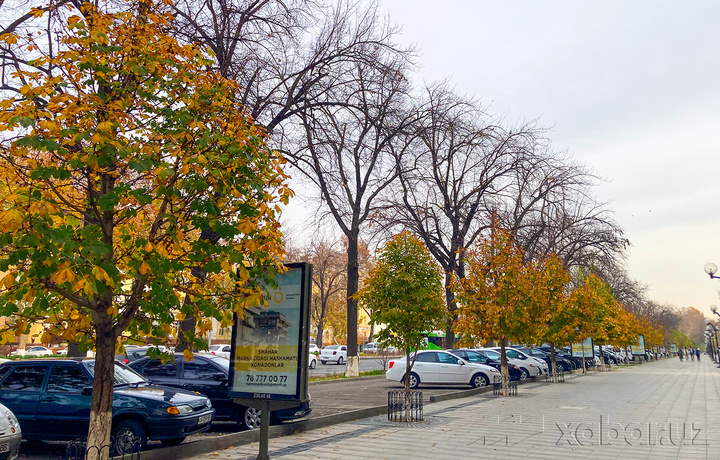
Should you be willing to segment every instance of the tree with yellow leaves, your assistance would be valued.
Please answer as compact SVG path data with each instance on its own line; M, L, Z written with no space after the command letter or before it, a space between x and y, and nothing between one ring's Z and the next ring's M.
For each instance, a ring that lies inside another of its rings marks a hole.
M509 375L505 350L509 341L520 343L529 343L536 340L537 321L546 321L546 311L539 300L548 293L539 294L535 287L543 275L534 264L523 266L522 251L512 243L512 234L508 231L494 226L489 237L480 241L475 248L465 253L466 269L464 278L454 278L453 287L459 304L457 330L463 336L461 343L483 339L499 340L501 344L501 366L503 381L503 395L508 396Z
M7 273L0 282L0 315L13 318L1 337L5 342L28 329L30 322L41 321L47 325L43 341L59 336L96 351L88 447L89 457L110 442L114 355L120 334L155 337L165 342L174 332L173 322L190 315L198 318L196 336L187 338L198 346L213 317L229 326L234 311L242 314L244 305L263 303L257 280L270 281L274 272L281 270L282 244L278 221L279 205L292 197L282 170L283 159L265 146L266 136L231 98L239 91L234 83L215 74L206 49L181 44L166 34L171 18L144 1L130 1L124 11L110 14L89 3L65 16L58 48L49 52L41 47L43 36L6 33L0 37L8 47L34 50L37 56L14 75L21 84L18 95L0 100L0 130L4 134L0 150L0 168L7 193L0 204L0 270ZM213 238L200 238L201 232L212 233Z

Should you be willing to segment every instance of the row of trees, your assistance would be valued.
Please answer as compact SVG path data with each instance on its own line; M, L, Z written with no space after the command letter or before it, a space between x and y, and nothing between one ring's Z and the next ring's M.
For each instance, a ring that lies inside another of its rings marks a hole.
M493 340L501 344L503 387L507 396L509 378L505 348L510 343L535 344L566 345L592 337L596 343L625 347L636 343L639 335L644 334L647 346L662 345L662 326L653 323L650 318L633 316L614 296L609 286L593 273L584 273L574 280L556 255L524 261L525 250L513 243L513 232L494 225L488 237L483 238L465 253L466 270L463 277L452 277L451 286L459 307L453 328L460 336L460 345L475 346ZM372 321L387 326L377 335L385 343L399 347L405 352L408 376L413 363L412 351L420 348L424 331L431 330L449 314L441 298L443 273L424 244L407 231L390 239L380 254L377 265L357 297L372 309ZM556 374L555 356L552 352L552 373Z

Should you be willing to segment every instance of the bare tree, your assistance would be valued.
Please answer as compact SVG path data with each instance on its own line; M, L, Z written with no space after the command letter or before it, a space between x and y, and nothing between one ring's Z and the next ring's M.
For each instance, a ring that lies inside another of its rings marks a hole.
M303 252L301 259L313 264L313 285L316 294L313 296L311 308L311 322L317 329L316 343L319 347L323 347L323 337L324 323L328 308L333 300L342 292L346 282L346 264L345 253L338 247L340 242L332 243L320 238L313 238Z
M417 233L446 273L446 303L451 316L447 323L446 346L454 346L455 297L449 285L453 275L464 277L463 250L473 244L490 225L490 196L499 196L510 183L509 179L532 152L537 141L538 131L531 126L524 126L517 130L509 131L501 127L478 107L477 103L458 96L443 83L425 88L425 97L419 108L419 119L415 130L404 135L405 143L395 149L404 156L398 155L400 185L400 196L395 198L397 214L392 217L394 223ZM412 151L415 155L407 155L406 151Z
M379 198L397 177L397 169L390 153L392 141L411 122L412 114L406 111L409 84L405 74L409 70L407 56L374 46L366 46L363 54L375 64L369 67L366 62L349 62L342 73L345 81L341 94L328 94L328 104L306 109L300 115L305 133L304 143L287 153L292 164L300 170L317 191L322 201L347 239L347 316L348 374L354 374L353 363L357 363L357 326L358 322L357 301L354 297L359 285L359 246L361 229L367 221L373 218ZM332 105L330 101L343 99L348 102L345 106Z

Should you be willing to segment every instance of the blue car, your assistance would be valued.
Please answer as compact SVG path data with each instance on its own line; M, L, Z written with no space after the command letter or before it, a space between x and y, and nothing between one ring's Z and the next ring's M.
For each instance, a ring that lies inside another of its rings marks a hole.
M0 367L0 402L9 408L16 416L22 429L24 439L55 440L71 440L88 435L94 363L93 359L33 359L3 363ZM148 440L159 440L168 445L178 444L188 436L208 429L216 412L208 398L192 392L149 384L145 379L124 365L115 363L111 436L115 439L114 449L116 454L144 448Z
M211 354L195 354L192 361L185 361L182 353L176 353L174 362L168 361L164 363L158 358L152 359L148 357L142 358L129 364L131 368L155 384L184 388L200 393L211 399L213 406L217 409L216 420L221 421L235 421L247 429L254 429L259 428L261 423L260 410L244 406L235 402L228 396L229 360L223 357ZM278 423L300 419L309 416L312 411L311 400L301 402L296 406L271 412L271 423Z

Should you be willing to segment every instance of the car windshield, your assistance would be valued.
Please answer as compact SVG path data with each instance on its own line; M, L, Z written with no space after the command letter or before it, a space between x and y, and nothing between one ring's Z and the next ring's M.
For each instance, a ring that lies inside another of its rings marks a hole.
M148 383L145 379L134 371L120 363L116 362L114 368L114 385L122 385L133 384ZM95 361L83 361L83 364L90 373L90 374L94 376Z

